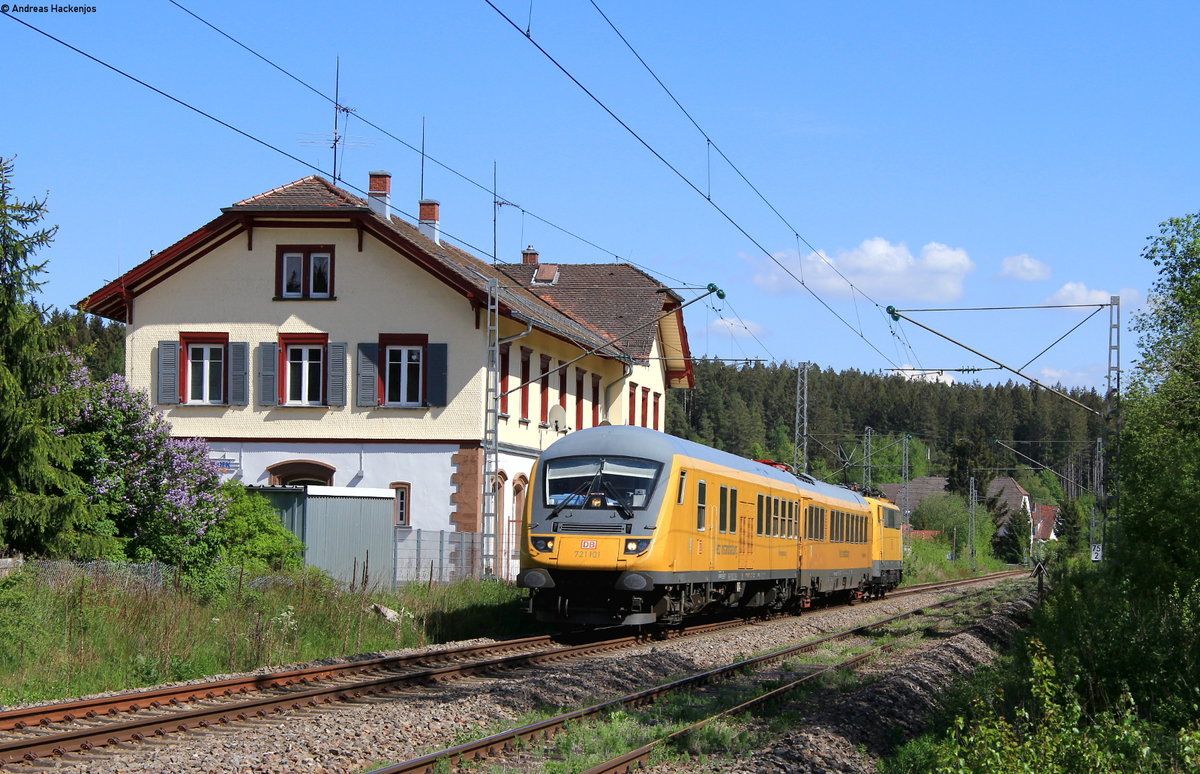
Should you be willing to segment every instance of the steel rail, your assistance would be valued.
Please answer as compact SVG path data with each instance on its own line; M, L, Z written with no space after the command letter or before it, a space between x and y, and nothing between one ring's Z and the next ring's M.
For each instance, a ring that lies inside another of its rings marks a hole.
M791 682L677 730L667 735L586 770L581 774L624 774L649 761L652 754L659 748L692 733L717 720L745 712L778 699L797 689L803 684L820 676L837 670L855 666L879 654L893 650L898 647L898 643L885 643L850 657L838 663L819 667ZM981 590L949 601L956 601L980 594ZM969 627L965 627L954 632L959 635ZM924 612L923 607L912 614ZM946 603L940 603L929 607L941 606Z
M551 738L569 722L597 715L612 709L648 704L667 694L687 688L697 687L726 677L735 672L780 660L795 654L813 650L827 643L863 634L871 629L923 613L927 610L946 606L983 593L985 589L967 593L849 629L824 636L760 656L703 672L695 675L560 715L515 729L506 731L389 766L373 769L374 774L422 774L433 772L446 762L453 766L468 760L481 760L522 742ZM973 579L938 583L939 587L949 587L1017 574L1027 574L1025 570L990 575Z
M403 685L436 683L469 676L586 656L647 641L648 635L639 633L603 641L555 648L537 653L525 653L439 667L429 665L481 654L485 655L540 647L551 643L551 636L540 636L396 657L389 657L130 693L0 712L0 730L41 729L57 722L114 718L122 713L153 709L166 713L59 731L38 736L0 742L0 766L133 740L271 715L386 692ZM416 671L361 680L351 685L327 686L188 710L182 709L183 703L227 698L267 690L283 690L290 687L412 666L425 667ZM738 619L661 632L664 636L695 636L747 624ZM983 581L996 575L910 586L894 592L898 596Z
M174 705L160 703L155 709L168 710L168 714L117 721L102 725L63 730L50 734L0 742L0 764L32 761L46 755L58 755L126 741L139 741L148 737L263 717L287 711L379 694L407 685L430 684L536 664L554 662L620 648L647 641L643 633L603 641L555 648L537 653L523 653L462 664L455 664L366 679L347 686L328 686L263 697L251 698L220 706L174 711ZM676 636L688 636L744 625L740 620L701 625L681 632ZM184 691L201 699L218 698L209 685L183 686ZM68 713L62 719L102 718L98 713ZM444 661L447 650L431 654L416 654L401 659L429 657ZM488 652L489 646L467 646L454 652ZM390 659L375 659L370 662L374 667L385 665ZM134 712L152 705L133 703ZM525 638L526 645L534 644L543 638ZM503 649L515 649L516 640Z

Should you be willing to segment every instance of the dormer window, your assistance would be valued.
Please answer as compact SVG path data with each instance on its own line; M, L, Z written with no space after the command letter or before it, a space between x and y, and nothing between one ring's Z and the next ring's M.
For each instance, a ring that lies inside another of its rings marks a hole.
M332 299L334 284L334 249L332 245L281 245L277 247L276 272L276 300L287 299Z

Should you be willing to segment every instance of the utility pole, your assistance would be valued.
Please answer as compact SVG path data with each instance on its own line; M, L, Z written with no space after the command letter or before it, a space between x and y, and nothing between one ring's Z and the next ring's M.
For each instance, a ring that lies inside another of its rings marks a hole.
M794 440L793 471L798 471L808 474L808 371L810 363L806 361L797 366L797 383L796 406L794 422Z
M972 572L977 571L976 543L976 518L978 495L976 488L976 479L972 475L969 480L969 526L968 535Z
M910 450L909 443L911 435L906 433L904 437L902 446L903 452L902 470L903 492L901 505L904 521L904 523L910 523L909 502L910 462Z
M863 487L865 491L871 489L872 483L872 434L873 430L870 426L866 426L864 434L864 466Z

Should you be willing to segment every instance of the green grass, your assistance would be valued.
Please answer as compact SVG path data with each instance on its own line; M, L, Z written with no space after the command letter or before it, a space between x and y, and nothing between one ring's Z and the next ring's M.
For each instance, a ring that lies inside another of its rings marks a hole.
M0 579L0 705L66 697L331 657L418 646L487 634L498 637L529 633L534 625L520 611L522 591L496 581L467 581L433 588L420 583L384 592L346 592L313 571L240 584L240 589L206 604L174 588L126 587L102 578L79 575L73 579L49 581L31 570ZM370 610L375 602L402 613L400 624L390 624Z
M934 540L914 539L907 542L904 560L904 585L909 585L944 580L966 578L1007 569L1008 565L981 549L977 551L974 571L968 554L952 560L948 556L951 551L950 544Z

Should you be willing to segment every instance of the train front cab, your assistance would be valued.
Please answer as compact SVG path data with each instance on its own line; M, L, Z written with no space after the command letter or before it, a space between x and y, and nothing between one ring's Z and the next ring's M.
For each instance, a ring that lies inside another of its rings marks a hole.
M653 609L657 600L651 579L636 569L657 547L659 519L670 460L602 453L548 458L533 470L523 523L522 560L517 585L531 589L530 608L540 621L593 626L652 623L657 617Z

